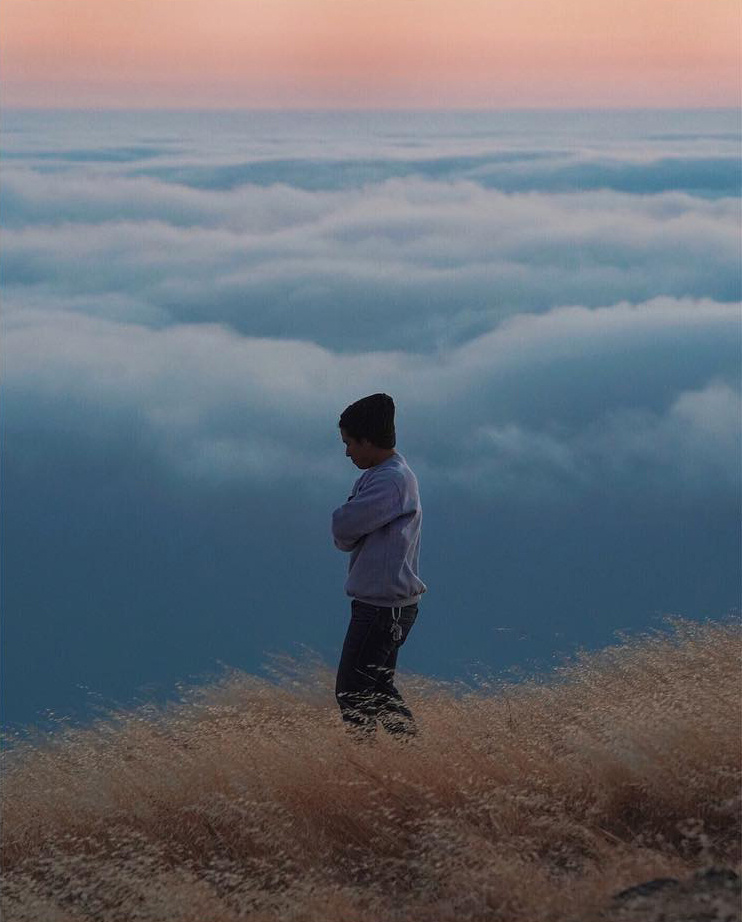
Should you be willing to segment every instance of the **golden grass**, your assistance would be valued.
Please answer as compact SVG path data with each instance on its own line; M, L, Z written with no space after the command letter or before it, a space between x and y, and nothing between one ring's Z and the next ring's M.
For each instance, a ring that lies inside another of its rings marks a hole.
M332 695L332 675L322 664L285 662L271 681L232 671L215 685L189 691L179 704L111 715L86 729L67 729L18 745L5 754L3 805L4 872L3 903L5 922L154 922L487 922L533 922L588 919L615 891L657 876L683 877L710 863L739 867L740 719L740 630L736 624L674 622L668 632L655 633L579 659L545 679L510 685L484 681L475 689L403 674L401 684L422 732L407 743L379 734L374 746L357 745L345 734Z

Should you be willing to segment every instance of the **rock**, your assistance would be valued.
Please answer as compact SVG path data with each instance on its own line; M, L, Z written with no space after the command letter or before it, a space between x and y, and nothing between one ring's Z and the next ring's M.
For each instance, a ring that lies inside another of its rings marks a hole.
M690 879L660 878L637 885L622 891L614 896L610 905L599 915L599 922L742 922L742 885L739 877L733 870L721 868L711 868L697 873Z
M620 892L613 897L614 900L627 901L641 897L650 896L663 889L670 887L677 887L680 883L677 879L671 878L660 878L637 885Z

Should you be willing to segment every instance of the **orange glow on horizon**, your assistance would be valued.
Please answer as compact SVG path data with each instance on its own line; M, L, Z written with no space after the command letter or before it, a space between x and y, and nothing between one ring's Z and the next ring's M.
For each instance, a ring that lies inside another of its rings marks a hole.
M740 100L739 12L736 0L517 0L32 0L3 0L0 50L5 106L109 106L405 107L655 106L736 106Z

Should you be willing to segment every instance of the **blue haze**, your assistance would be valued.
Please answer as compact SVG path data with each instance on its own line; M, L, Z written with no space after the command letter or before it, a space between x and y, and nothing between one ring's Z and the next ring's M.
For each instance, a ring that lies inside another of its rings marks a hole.
M3 452L3 717L6 727L89 720L98 707L174 697L179 683L209 681L226 665L260 673L272 653L299 653L307 647L334 665L349 612L342 590L347 559L332 547L328 521L358 473L343 455L336 419L347 403L375 390L393 394L398 406L398 446L418 475L424 507L422 575L430 588L400 659L400 668L453 679L543 669L575 650L662 625L664 615L721 619L740 606L740 122L736 112L339 113L5 111L2 136Z

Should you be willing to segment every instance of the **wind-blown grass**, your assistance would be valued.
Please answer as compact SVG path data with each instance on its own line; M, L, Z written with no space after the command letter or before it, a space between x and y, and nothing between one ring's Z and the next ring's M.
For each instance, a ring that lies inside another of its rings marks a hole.
M408 744L380 734L374 746L354 744L340 725L329 671L319 663L285 663L271 681L231 671L217 684L189 691L177 705L115 714L86 729L71 729L18 745L4 755L4 917L7 922L147 921L166 922L427 922L576 920L588 918L618 890L657 876L685 877L708 864L739 866L740 716L740 630L736 624L675 622L672 627L578 659L547 678L511 685L483 682L474 689L408 675L400 681L422 732Z

